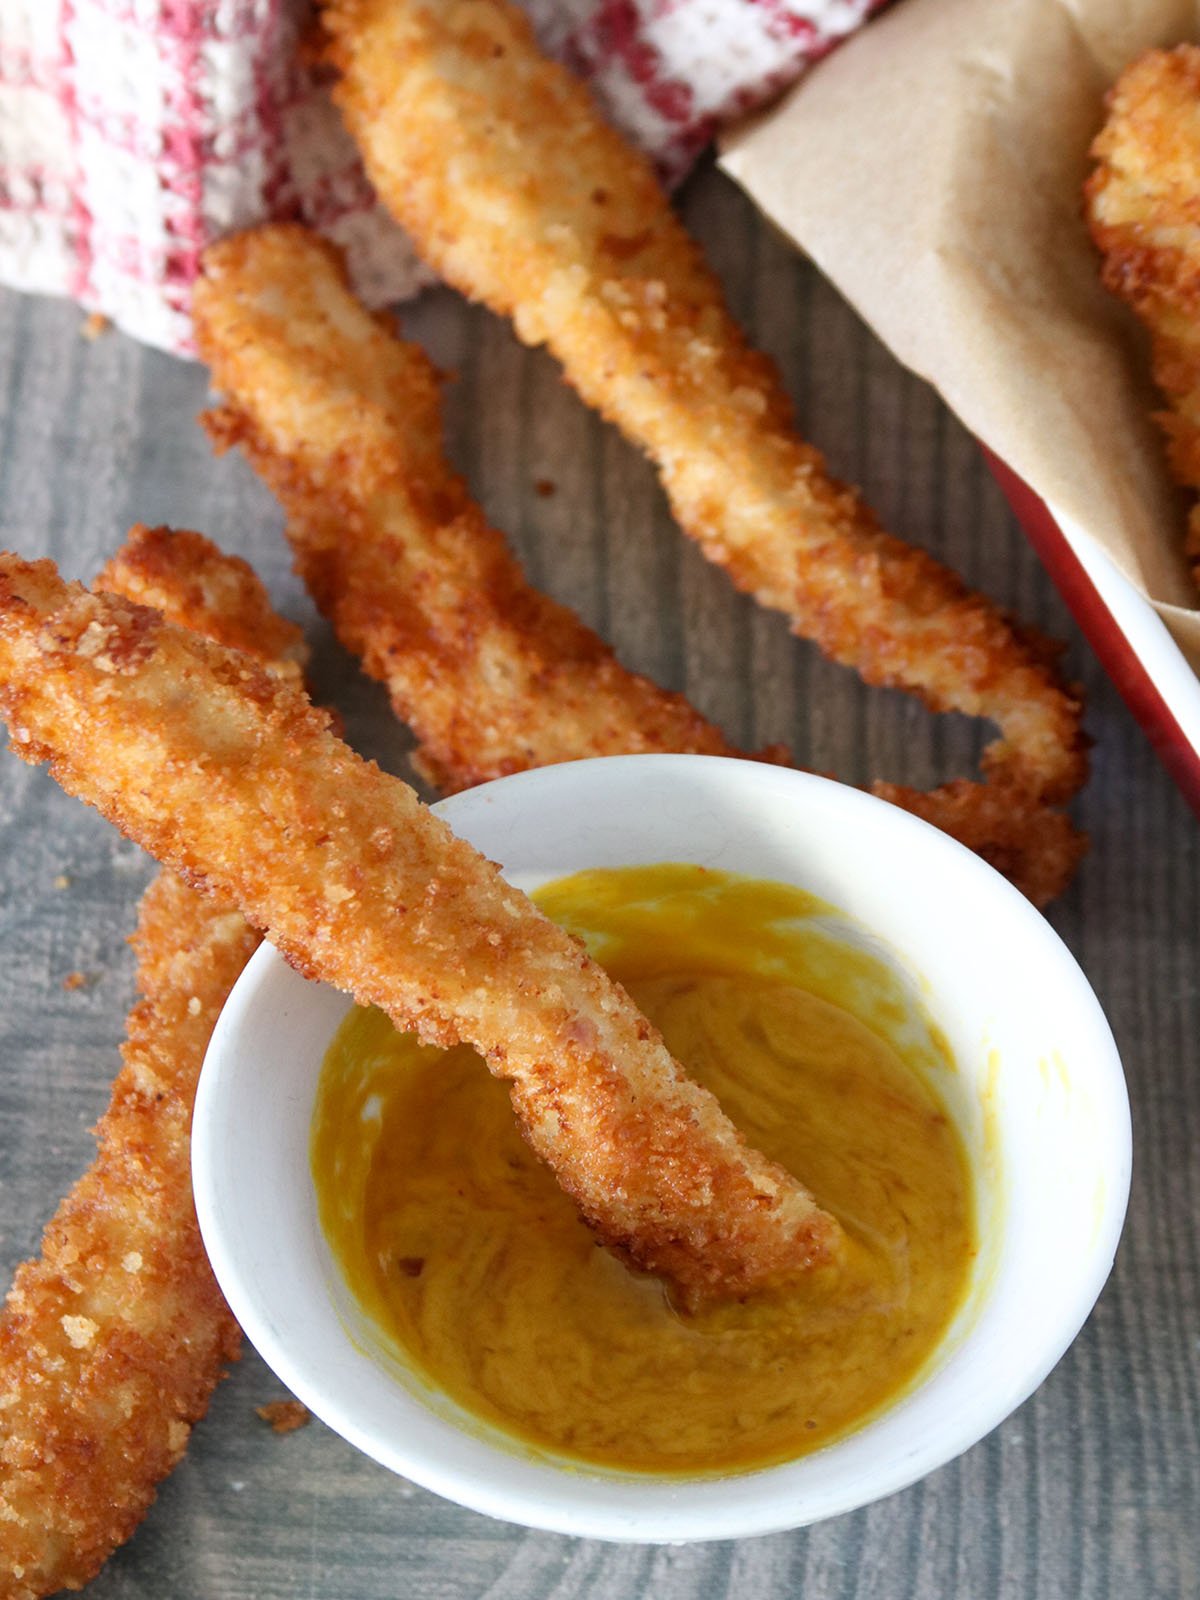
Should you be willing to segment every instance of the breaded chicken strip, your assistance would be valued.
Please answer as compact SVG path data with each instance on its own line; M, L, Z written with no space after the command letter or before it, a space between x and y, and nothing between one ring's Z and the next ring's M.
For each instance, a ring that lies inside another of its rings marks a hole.
M97 1157L58 1208L44 1235L40 1257L20 1265L0 1318L0 1596L29 1600L85 1584L141 1521L160 1482L175 1466L226 1365L238 1352L240 1333L217 1287L201 1241L192 1200L189 1142L193 1098L207 1043L218 1014L259 937L233 907L188 888L172 873L162 873L143 896L134 943L140 1000L129 1016L122 1069L99 1127ZM293 679L304 650L297 630L274 615L261 585L244 562L224 556L201 535L137 528L97 582L115 592L148 594L169 614L264 659L274 655Z
M301 688L309 651L299 627L276 614L262 581L244 559L223 553L210 539L195 531L134 525L122 547L98 575L92 587L158 610L171 622L229 648L244 651L280 680Z
M719 285L673 212L645 160L604 123L582 84L541 54L526 18L506 0L325 0L322 12L340 82L334 94L378 192L430 264L457 288L510 318L523 341L550 347L579 393L652 457L680 525L744 589L870 683L908 688L935 710L955 710L994 721L1003 735L984 756L988 778L1033 805L1060 804L1078 790L1086 771L1078 698L1057 678L1046 645L1023 633L931 557L887 535L853 491L829 477L819 454L794 432L791 407L770 361L749 347L724 305ZM960 813L971 793L957 786L950 801Z
M437 376L423 353L357 304L334 249L296 225L267 225L211 246L193 304L197 340L225 402L204 420L219 450L237 443L283 502L298 569L343 642L388 689L397 713L418 735L417 762L432 782L453 790L524 768L588 756L651 750L741 755L688 701L623 668L606 645L571 613L535 590L444 457ZM1002 869L1039 905L1065 887L1081 844L1064 815L965 783L928 795L887 785L884 796L939 823Z
M163 873L143 896L135 938L141 999L128 1018L123 1067L99 1128L96 1161L65 1198L45 1233L40 1258L20 1265L0 1321L0 1595L28 1600L85 1584L142 1520L162 1479L176 1466L225 1366L238 1353L239 1331L215 1283L198 1231L191 1197L189 1134L193 1094L209 1036L230 989L259 940L236 910L196 894L171 873Z
M281 223L237 235L210 247L192 301L196 340L226 403L203 419L217 449L239 445L282 501L298 570L341 640L388 689L394 708L418 738L415 762L432 783L451 791L520 770L584 757L650 751L738 754L686 700L621 667L606 644L571 612L535 589L444 456L439 377L421 348L397 338L386 317L371 316L353 296L337 250L302 227Z
M1200 47L1184 44L1170 51L1153 49L1134 61L1117 81L1108 98L1108 118L1091 151L1097 165L1086 186L1086 211L1093 236L1104 257L1103 282L1113 293L1126 300L1151 332L1154 378L1172 406L1156 418L1167 437L1170 469L1181 485L1200 492ZM1200 582L1200 503L1190 511L1187 550Z
M0 703L16 752L31 761L49 760L54 777L183 876L233 900L298 969L384 1009L396 1025L440 1046L469 1042L507 1080L523 1131L601 1238L624 1258L669 1280L683 1303L738 1296L787 1279L832 1256L841 1232L795 1179L745 1144L711 1095L687 1078L628 997L569 935L549 921L488 862L424 807L409 787L358 757L331 733L327 715L249 662L124 601L64 584L50 562L31 563L0 556Z

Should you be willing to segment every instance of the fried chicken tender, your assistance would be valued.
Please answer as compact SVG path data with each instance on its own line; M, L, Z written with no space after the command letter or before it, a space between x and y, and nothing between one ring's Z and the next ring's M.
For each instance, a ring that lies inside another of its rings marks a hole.
M154 1499L157 1484L176 1466L225 1366L238 1354L239 1331L216 1285L200 1238L191 1197L189 1135L193 1094L209 1036L230 989L259 940L235 909L206 899L166 872L144 895L135 940L142 998L129 1016L123 1066L97 1133L100 1146L94 1163L63 1200L43 1239L41 1258L20 1265L0 1322L0 1595L24 1599L82 1586L132 1533Z
M99 574L92 587L158 610L170 621L229 648L244 651L279 679L300 688L309 653L300 628L275 613L264 585L249 564L241 558L223 553L210 539L195 531L134 525L122 547Z
M232 899L298 969L382 1008L397 1025L440 1047L469 1042L505 1080L525 1134L603 1241L629 1262L665 1277L683 1303L739 1296L787 1279L836 1254L841 1230L794 1178L745 1144L711 1095L689 1080L627 996L572 938L503 881L497 870L425 808L409 787L358 757L331 733L327 716L246 659L167 623L156 613L61 582L51 562L0 559L0 707L17 753L33 762L49 760L54 777L187 879Z
M461 788L517 770L580 757L646 751L743 755L686 701L622 667L605 644L570 612L536 591L444 457L437 376L421 349L398 339L387 318L370 316L353 297L336 250L299 226L278 223L242 233L210 247L192 302L197 340L225 402L203 419L218 450L238 444L283 503L298 569L343 642L389 690L393 706L420 741L415 761L430 780L444 789ZM1006 792L962 783L928 795L881 785L886 797L945 827L1008 874L1039 905L1062 889L1078 857L1079 841L1065 816L1041 806L1018 806Z
M569 610L534 589L443 456L439 377L421 348L401 340L353 298L337 251L300 226L281 224L242 233L209 248L192 300L196 339L227 402L203 420L218 450L238 443L281 500L298 570L341 640L388 689L394 708L418 738L417 766L438 787L451 791L526 768L589 756L663 750L731 755L729 744L687 701L622 668L607 645Z
M1093 237L1103 256L1103 282L1130 305L1152 335L1153 375L1172 409L1155 417L1166 435L1170 468L1181 485L1200 492L1200 47L1186 44L1171 50L1149 50L1123 72L1108 97L1108 118L1090 151L1097 164L1085 187L1086 212ZM1200 502L1190 510L1186 549L1200 582Z
M855 493L829 476L820 455L794 432L791 406L771 362L749 346L725 307L719 285L667 202L647 162L605 124L582 84L541 54L527 19L506 0L325 0L322 12L339 81L334 94L381 198L435 269L460 290L512 319L521 340L550 347L579 393L655 461L677 521L736 583L870 683L907 688L935 710L955 710L994 721L1003 735L984 754L985 773L1026 812L1068 801L1086 776L1079 699L1059 681L1047 645L1018 629L931 557L887 535ZM975 792L959 784L948 789L944 803L961 816ZM922 801L926 815L936 815L944 801L936 792Z
M129 1015L122 1069L99 1127L97 1157L60 1205L44 1236L40 1257L20 1265L0 1318L0 1596L25 1600L83 1586L134 1530L154 1499L157 1484L175 1467L226 1366L237 1354L241 1336L213 1277L196 1224L190 1178L190 1121L198 1075L215 1019L259 938L234 908L190 889L172 873L163 873L143 896L134 943L140 1000ZM264 589L244 562L224 556L199 534L137 528L97 582L113 592L153 594L161 610L261 657L278 656L283 676L296 677L304 651L298 630L273 615Z

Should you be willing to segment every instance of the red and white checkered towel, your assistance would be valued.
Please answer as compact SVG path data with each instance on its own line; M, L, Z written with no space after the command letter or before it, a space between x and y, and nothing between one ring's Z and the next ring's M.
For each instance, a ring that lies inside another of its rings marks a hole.
M299 217L344 245L359 292L374 305L404 298L427 280L402 234L382 213L334 109L296 46L310 20L306 0L0 0L0 281L22 289L67 295L151 344L186 353L190 343L189 302L201 250L213 237L271 216ZM720 125L764 102L859 23L881 0L526 0L545 46L587 78L612 119L657 160L668 182L680 179Z

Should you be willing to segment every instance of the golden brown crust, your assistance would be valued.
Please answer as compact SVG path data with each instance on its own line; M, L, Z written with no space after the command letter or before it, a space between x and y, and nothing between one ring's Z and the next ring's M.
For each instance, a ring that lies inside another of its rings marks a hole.
M133 1531L153 1500L158 1483L173 1469L227 1364L239 1352L240 1332L217 1287L200 1238L192 1202L189 1137L195 1087L210 1033L231 987L260 939L230 905L200 895L166 872L145 892L134 939L140 1000L129 1016L121 1070L99 1127L96 1159L62 1202L46 1230L40 1256L21 1265L0 1318L0 1595L22 1600L82 1586ZM264 589L243 562L224 556L201 535L137 528L101 577L106 589L153 593L160 608L191 626L256 651L278 650L291 676L302 647L298 630L272 616Z
M418 735L420 768L439 787L455 790L524 768L588 756L649 751L743 755L685 700L624 669L597 635L533 587L444 458L437 377L424 354L355 302L336 251L297 225L271 225L234 236L208 249L193 305L198 345L226 402L204 420L218 450L238 444L283 502L298 568L343 641L388 688L394 707ZM1023 794L959 782L931 794L878 785L877 792L945 828L1001 868L1040 905L1069 881L1083 845L1067 818Z
M1079 788L1087 770L1078 696L1061 683L1044 650L928 555L887 536L854 492L827 476L821 456L794 434L790 404L769 361L749 347L724 307L719 287L664 198L646 162L605 125L581 84L541 55L526 19L505 0L326 0L323 15L340 81L335 95L381 197L431 264L454 286L511 318L521 339L550 346L583 398L616 424L656 462L679 524L746 590L871 683L907 688L935 710L952 709L993 720L1003 733L984 758L987 777L1041 804L1061 804Z
M275 1434L284 1435L293 1432L306 1425L311 1421L311 1413L300 1401L293 1399L281 1399L255 1407L257 1417L269 1425Z
M571 612L535 590L443 456L438 376L420 348L402 341L354 300L335 251L298 226L274 225L239 234L208 249L193 305L197 342L227 403L203 419L218 450L237 444L282 500L298 569L342 641L388 689L395 709L417 734L420 769L441 788L453 790L535 766L592 756L651 749L736 754L687 701L622 668L607 645Z
M130 1014L122 1069L99 1127L97 1158L60 1206L43 1239L41 1257L19 1266L0 1321L0 1594L31 1598L84 1584L141 1521L162 1478L175 1467L225 1365L238 1353L239 1331L218 1290L200 1240L191 1198L189 1132L193 1092L208 1038L229 990L258 941L236 911L198 896L170 874L163 874L143 897L136 943L142 999Z
M875 781L872 792L949 834L1004 875L1038 907L1044 907L1061 894L1070 883L1087 848L1087 841L1065 813L1043 806L1026 795L1013 793L1003 785L982 785L956 779L928 792Z
M1086 211L1093 236L1103 255L1103 282L1113 293L1126 300L1151 332L1154 379L1170 401L1171 410L1156 417L1166 435L1170 467L1180 484L1200 492L1200 47L1184 44L1172 50L1152 50L1132 62L1108 94L1108 117L1090 152L1097 164L1085 188ZM1200 504L1190 512L1187 549L1200 582Z
M336 984L433 1044L471 1043L509 1084L522 1129L602 1238L625 1258L670 1280L684 1300L741 1295L804 1270L834 1250L840 1230L793 1178L744 1144L713 1098L684 1075L628 997L585 953L419 802L410 788L352 754L302 695L233 654L122 600L62 584L51 563L0 556L0 705L18 755L50 762L54 776L172 868L234 900L300 971Z
M300 628L276 614L262 582L244 559L221 552L208 538L198 532L137 524L132 527L122 547L98 574L92 589L117 594L161 612L171 621L226 646L247 652L273 673L299 686L309 653Z

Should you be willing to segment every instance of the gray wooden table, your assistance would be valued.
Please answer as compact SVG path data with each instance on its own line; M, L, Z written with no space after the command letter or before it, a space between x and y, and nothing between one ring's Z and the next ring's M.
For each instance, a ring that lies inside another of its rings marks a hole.
M318 1424L277 1438L253 1411L282 1390L251 1351L232 1373L141 1531L92 1586L98 1599L257 1600L319 1596L326 1600L534 1600L718 1600L878 1600L1015 1597L1025 1600L1175 1600L1200 1594L1200 854L1196 824L1101 672L1023 539L970 440L924 386L901 370L813 270L777 239L727 181L710 171L691 184L684 206L724 277L736 312L780 362L808 433L899 534L928 545L1005 605L1070 641L1069 667L1087 685L1095 771L1079 808L1094 845L1077 883L1050 916L1099 991L1123 1052L1135 1111L1136 1161L1130 1216L1114 1277L1080 1338L1037 1396L965 1457L891 1500L811 1530L747 1541L669 1549L608 1546L496 1524L388 1476ZM957 718L934 719L899 695L864 689L743 599L676 534L648 467L565 391L550 359L520 349L504 326L440 291L410 311L405 323L459 379L448 398L452 453L540 582L610 638L628 664L687 692L741 744L786 739L805 764L856 782L883 775L922 785L969 769L981 730ZM55 557L70 576L91 577L134 520L196 526L253 560L284 612L303 620L315 647L315 691L342 709L351 741L404 774L406 737L313 612L290 570L275 503L237 458L214 462L193 418L205 400L204 372L110 334L87 343L74 307L0 293L0 546ZM90 1157L89 1127L104 1105L131 994L132 960L124 943L151 863L44 775L0 757L0 1269L33 1250L58 1197ZM78 970L87 986L64 990L63 977Z

